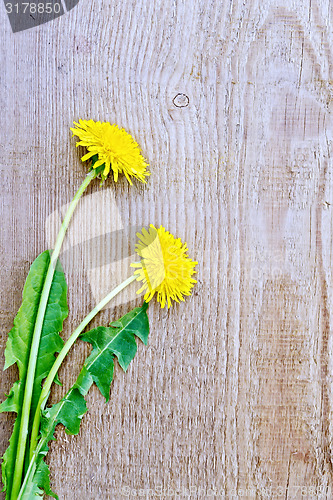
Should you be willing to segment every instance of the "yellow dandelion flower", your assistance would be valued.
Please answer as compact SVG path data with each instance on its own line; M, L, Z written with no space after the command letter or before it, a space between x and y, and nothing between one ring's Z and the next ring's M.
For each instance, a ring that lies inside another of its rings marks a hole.
M137 280L142 282L142 287L137 293L145 292L144 298L146 302L150 301L157 292L157 301L160 302L162 309L167 304L168 308L172 305L170 300L180 301L184 301L184 296L191 295L192 287L197 281L191 277L195 272L194 267L198 264L187 256L188 249L186 243L182 244L181 239L177 239L161 225L157 230L153 225L150 225L149 231L143 228L142 233L137 233L139 241L136 246L136 251L141 258L141 262L131 264L132 267L137 268L134 274Z
M91 159L93 162L92 167L98 171L104 181L112 170L115 182L117 182L119 173L123 173L126 177L130 184L132 184L131 177L137 178L142 182L146 182L145 177L150 175L147 169L148 164L141 153L140 147L130 134L125 131L124 129L106 122L96 122L92 120L79 120L79 123L74 122L75 128L70 128L74 136L78 136L80 140L75 145L87 147L88 153L81 158L82 162Z

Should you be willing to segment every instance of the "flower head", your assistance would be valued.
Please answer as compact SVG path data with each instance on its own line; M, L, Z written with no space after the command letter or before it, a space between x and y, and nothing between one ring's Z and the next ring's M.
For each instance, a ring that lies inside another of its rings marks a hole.
M74 122L75 128L70 128L74 136L78 136L80 140L75 145L87 147L88 153L81 158L83 162L89 159L93 160L92 168L97 169L104 181L107 177L112 169L115 182L117 182L119 173L123 173L131 185L131 177L135 177L142 182L146 182L144 178L150 175L147 169L148 164L142 155L139 146L130 134L127 133L124 129L106 122L96 122L92 120L79 120L79 123Z
M150 301L156 292L158 301L163 309L165 305L171 306L171 299L177 302L185 300L183 296L189 296L196 280L191 277L195 272L194 267L198 264L187 256L188 249L186 243L182 244L181 239L177 239L162 226L157 229L151 224L148 232L144 227L142 233L137 233L139 241L136 246L136 251L141 258L141 262L131 264L132 267L137 268L134 273L137 277L137 281L142 281L142 287L137 293L145 292L144 298L146 302Z

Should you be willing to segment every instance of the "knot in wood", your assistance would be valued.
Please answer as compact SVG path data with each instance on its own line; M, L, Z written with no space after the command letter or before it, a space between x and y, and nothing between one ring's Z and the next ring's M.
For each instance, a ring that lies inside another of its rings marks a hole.
M187 107L189 104L189 98L186 94L182 93L178 93L173 99L173 104L177 107Z

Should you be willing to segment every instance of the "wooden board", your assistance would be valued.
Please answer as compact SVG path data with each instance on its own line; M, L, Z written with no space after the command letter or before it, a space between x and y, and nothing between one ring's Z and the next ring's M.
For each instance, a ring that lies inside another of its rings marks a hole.
M125 180L92 186L74 217L62 259L69 284L70 315L63 334L67 336L102 295L127 275L132 258L135 228L160 223L187 242L192 256L198 261L198 283L192 298L166 312L154 301L149 310L151 329L149 348L139 345L138 354L125 376L117 366L109 405L93 387L88 398L89 412L77 437L69 437L59 428L49 456L53 487L62 500L135 498L142 489L153 498L164 498L172 491L192 488L192 498L208 499L212 489L230 498L332 498L332 248L332 107L333 83L332 26L333 4L330 0L224 0L220 1L188 0L81 0L78 6L55 21L13 35L4 8L0 9L2 32L1 41L0 106L2 110L1 137L1 255L0 275L1 351L18 307L26 274L34 257L50 245L61 214L86 174L68 127L80 117L117 123L135 136L149 161L152 174L146 187L129 187ZM88 348L78 343L60 373L64 385L52 393L53 402L62 395L76 376ZM109 322L139 301L133 290L103 312L94 324ZM5 450L13 421L12 415L1 414L1 453ZM1 398L17 377L14 368L1 376Z

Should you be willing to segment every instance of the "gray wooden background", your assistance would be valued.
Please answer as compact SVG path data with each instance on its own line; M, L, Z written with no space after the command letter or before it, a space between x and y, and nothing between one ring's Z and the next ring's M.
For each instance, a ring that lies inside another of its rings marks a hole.
M328 0L80 0L79 5L56 21L13 35L3 5L0 9L1 25L0 106L1 110L0 181L1 244L0 284L1 352L19 304L27 270L37 254L50 246L60 217L86 173L68 127L79 118L109 121L124 127L138 140L153 172L146 186L129 187L125 180L91 185L71 225L62 258L69 286L70 315L65 326L65 338L103 295L129 274L136 228L159 223L188 242L191 256L198 261L198 282L191 299L166 311L153 301L149 310L151 331L148 349L141 345L126 375L117 367L108 405L94 387L88 398L89 411L78 436L69 437L59 428L49 456L53 488L63 500L135 498L144 489L150 498L165 498L174 490L191 489L191 498L212 498L210 489L220 494L217 498L332 498L332 312L332 131L333 69L332 2ZM89 347L78 343L60 373L64 385L51 394L55 402L75 379ZM111 321L137 303L135 285L97 318L94 325ZM1 453L5 450L13 421L12 415L1 414ZM1 375L1 399L17 376L14 368Z

